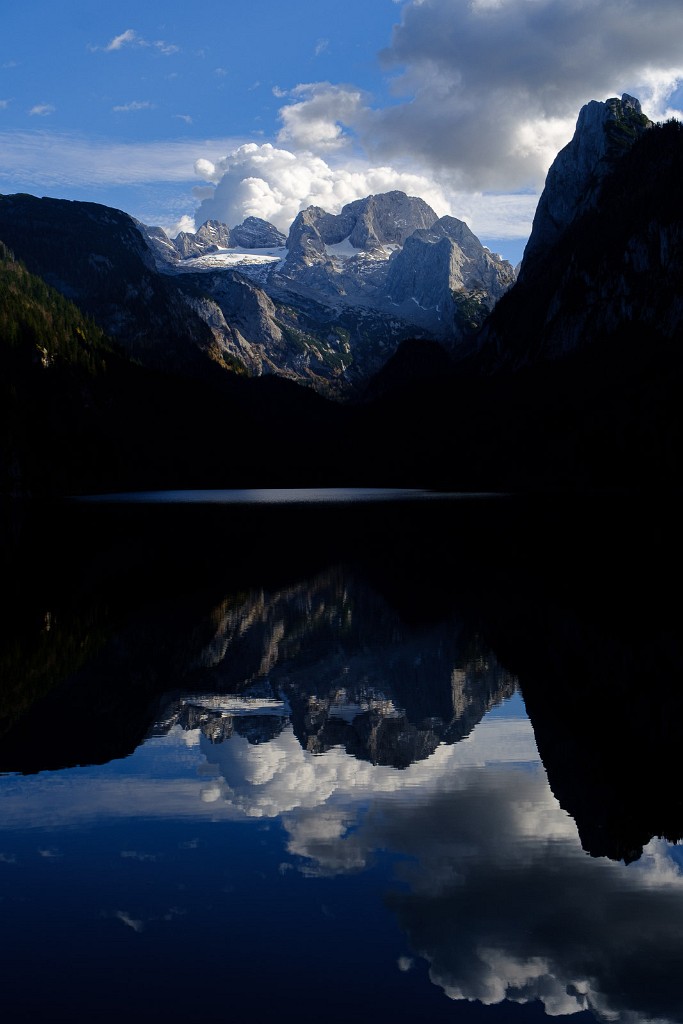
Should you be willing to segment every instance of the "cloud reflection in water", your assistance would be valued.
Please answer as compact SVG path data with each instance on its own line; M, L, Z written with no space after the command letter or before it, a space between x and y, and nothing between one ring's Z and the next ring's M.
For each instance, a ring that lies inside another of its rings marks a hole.
M281 819L291 866L306 875L333 876L366 870L387 850L394 860L394 880L384 898L407 935L412 952L429 962L431 980L453 1000L478 1000L485 1004L541 1000L548 1015L571 1014L590 1007L602 1019L629 1021L681 1021L678 968L683 947L683 883L673 847L654 839L639 862L629 866L588 856L581 849L575 825L550 792L528 719L495 714L487 716L460 744L440 744L432 755L401 770L351 757L339 746L317 755L301 748L290 724L267 742L254 743L238 734L214 744L198 729L172 728L167 735L151 739L125 762L97 769L75 769L57 776L46 774L20 781L32 794L29 810L12 799L20 780L5 778L6 827L61 825L126 816L211 819Z

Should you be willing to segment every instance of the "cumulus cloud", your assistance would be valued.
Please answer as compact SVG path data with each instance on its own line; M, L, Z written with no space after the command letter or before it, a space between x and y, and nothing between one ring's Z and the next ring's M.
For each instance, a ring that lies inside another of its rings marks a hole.
M464 220L477 235L502 239L526 237L529 233L538 197L533 193L515 194L487 193L457 189L444 176L440 181L436 176L389 165L370 165L353 156L341 162L304 150L266 144L247 143L216 162L203 158L195 160L195 172L208 184L195 188L194 193L200 204L194 218L198 225L211 218L231 225L239 223L247 216L257 216L272 222L281 230L286 232L297 213L313 204L335 214L346 204L371 194L377 194L397 189L424 199L439 216L449 214Z
M383 108L374 107L369 97L353 86L321 82L300 84L288 91L276 86L272 93L283 100L277 146L243 147L210 169L198 164L197 172L217 187L212 195L202 191L197 224L210 217L234 223L248 215L263 216L285 230L298 211L313 203L336 213L344 202L394 187L422 197L440 214L449 213L467 221L476 234L506 238L528 235L537 197L552 159L571 137L581 105L625 91L638 95L653 119L676 115L668 100L683 76L677 33L671 27L681 21L677 2L658 0L648 7L620 0L511 0L409 0L381 61L394 77L395 102Z
M178 220L168 225L162 225L164 229L170 238L175 238L181 232L193 233L196 230L195 219L189 215L182 215ZM191 737L191 732L186 736Z
M374 790L368 811L358 821L350 815L348 805L326 807L322 817L305 806L285 817L290 852L308 859L305 874L333 874L356 871L370 865L374 852L387 849L398 855L398 886L386 896L415 953L430 963L430 979L455 1001L466 1000L491 1005L507 1000L524 1003L539 999L548 1015L572 1014L591 1007L604 1019L630 1022L681 1021L677 963L683 932L683 876L669 845L653 839L640 862L629 866L584 855L573 822L559 806L540 766L484 773L480 768L451 764L448 779L437 770L431 782L426 776L412 794Z
M56 108L51 104L36 104L29 111L29 116L38 116L42 117L47 116L55 112Z
M272 93L283 101L277 146L244 147L210 169L197 165L198 173L216 186L214 194L201 193L197 224L210 216L233 223L250 214L272 220L284 230L299 210L312 203L336 213L344 202L394 187L422 197L439 212L464 218L476 234L504 238L528 236L537 197L552 159L572 135L579 109L585 102L628 91L640 97L647 112L655 119L676 115L669 98L683 77L679 43L680 8L677 0L656 0L646 7L631 0L597 0L589 5L582 0L408 0L381 60L393 77L394 102L384 107L373 106L370 98L354 86L321 82L300 84L288 91L275 87Z
M298 85L286 95L294 101L281 108L279 115L283 125L277 141L305 150L323 151L340 148L350 140L344 126L356 126L364 119L367 107L362 91L346 86L336 86L327 82Z
M253 745L244 737L235 735L228 742L213 744L202 735L199 743L206 760L217 772L206 791L250 818L267 818L288 814L289 851L316 861L327 873L365 866L370 855L368 846L355 847L352 838L339 848L336 843L347 836L349 825L355 823L355 805L383 794L412 806L415 793L440 792L446 786L459 788L459 772L476 764L537 764L539 760L532 729L528 719L491 719L481 722L466 739L455 745L441 745L430 757L399 770L350 757L342 747L334 747L320 756L302 748L290 725L268 743ZM575 836L574 824L564 814L562 828Z
M649 5L619 0L501 0L410 0L405 6L389 47L381 54L385 68L398 73L393 85L399 102L374 113L363 140L370 151L388 158L408 153L427 159L433 168L449 171L461 186L496 189L539 185L557 149L570 138L579 108L586 102L627 91L639 96L655 118L661 113L662 102L683 78L683 62L680 51L680 5L673 0L655 0Z
M331 212L337 212L347 203L365 196L397 189L423 197L440 215L449 211L449 204L444 193L437 184L424 176L386 166L371 167L359 165L334 166L320 156L306 151L297 152L270 144L249 143L238 148L223 159L215 162L202 158L195 162L196 173L208 183L206 188L196 191L195 195L202 200L195 216L198 225L211 218L233 225L239 223L247 216L257 216L272 222L285 232L299 211L310 205L318 205Z

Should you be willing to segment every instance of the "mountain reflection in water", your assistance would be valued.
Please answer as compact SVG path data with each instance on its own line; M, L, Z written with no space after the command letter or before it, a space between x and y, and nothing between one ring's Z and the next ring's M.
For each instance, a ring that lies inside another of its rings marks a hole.
M217 553L214 530L165 576L170 548L126 535L76 549L66 599L37 577L2 662L13 668L18 639L42 637L23 654L33 688L9 687L3 713L0 854L4 998L10 1021L191 1020L211 1015L266 1020L277 1013L326 1020L532 1021L558 1015L634 1022L683 1020L679 981L683 943L683 848L658 837L680 825L676 797L654 797L643 812L631 778L648 772L647 696L639 702L642 760L632 772L601 767L621 747L605 736L599 753L591 746L595 724L577 734L578 715L603 719L599 685L610 690L609 665L613 663L625 697L632 697L631 672L640 673L654 621L645 618L638 637L615 604L602 621L573 602L572 559L568 556L558 589L546 584L547 549L534 561L509 515L453 513L462 533L434 539L434 514L411 512L389 536L364 548L351 527L340 560L327 562L328 548L310 554L310 519L269 520L273 533L299 551L299 570L254 555L265 521L245 526L241 539L252 555ZM508 557L483 553L494 515ZM592 843L630 852L619 859L588 855ZM661 707L675 707L676 699L662 683ZM50 598L50 617L27 614ZM569 755L584 750L574 774L566 769ZM551 791L539 746L561 801ZM327 524L339 537L345 518Z

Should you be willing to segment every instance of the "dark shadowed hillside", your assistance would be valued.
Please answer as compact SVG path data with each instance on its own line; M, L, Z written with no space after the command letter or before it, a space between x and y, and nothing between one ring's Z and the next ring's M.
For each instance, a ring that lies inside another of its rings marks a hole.
M590 202L577 201L575 215L560 232L533 245L532 259L523 262L518 282L501 298L481 334L478 353L449 373L438 367L429 380L400 381L398 387L368 411L367 431L381 450L442 484L486 488L619 488L680 485L681 424L680 403L683 319L683 126L673 122L632 135L597 181L594 167L589 177Z
M336 406L293 384L275 379L247 380L226 376L217 385L140 366L116 346L79 308L16 261L4 244L0 252L0 492L19 496L146 487L262 482L264 475L270 480L305 482L329 470L322 451L338 437L340 411Z

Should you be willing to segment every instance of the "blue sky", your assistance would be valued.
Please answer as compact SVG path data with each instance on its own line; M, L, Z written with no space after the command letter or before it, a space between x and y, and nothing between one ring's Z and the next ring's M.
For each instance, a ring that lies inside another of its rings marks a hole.
M645 111L658 120L683 106L682 10L679 0L495 0L227 0L101 4L100 0L26 0L3 13L0 37L0 192L26 192L107 203L172 232L214 215L233 225L251 212L286 227L298 210L313 202L332 210L362 195L397 188L422 196L438 211L464 218L482 239L515 261L521 252L549 161L570 136L582 103L627 91L641 98Z

